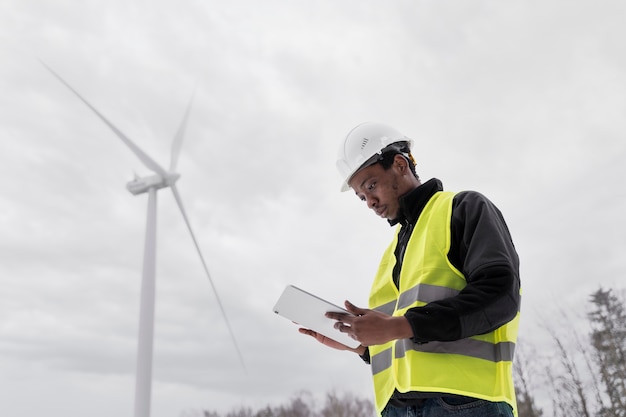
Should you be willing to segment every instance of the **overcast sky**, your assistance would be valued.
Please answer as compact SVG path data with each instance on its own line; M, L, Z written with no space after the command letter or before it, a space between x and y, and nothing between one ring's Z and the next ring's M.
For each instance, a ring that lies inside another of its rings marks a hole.
M354 125L367 120L386 122L414 139L418 171L423 179L438 177L449 190L475 189L487 195L504 213L521 257L524 294L521 338L541 343L536 323L558 306L584 314L588 295L600 286L623 288L625 260L626 94L625 5L619 1L390 1L349 0L295 1L72 1L1 0L0 5L0 390L0 413L4 416L124 416L132 414L140 284L147 197L128 194L124 186L135 175L150 174L127 147L81 102L40 64L42 59L164 167L169 165L170 145L194 90L196 94L178 167L181 176L178 187L246 361L247 374L242 369L191 240L169 190L159 192L157 291L152 416L180 417L201 409L225 411L242 404L257 407L286 401L302 389L319 396L334 389L371 397L369 370L355 355L329 350L297 332L296 326L271 311L286 284L294 284L341 304L345 298L363 307L382 250L387 246L394 232L351 193L341 193L335 162L337 145Z

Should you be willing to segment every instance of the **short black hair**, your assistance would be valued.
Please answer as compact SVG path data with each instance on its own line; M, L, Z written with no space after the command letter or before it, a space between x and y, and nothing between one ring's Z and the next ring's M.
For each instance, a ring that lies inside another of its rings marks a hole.
M416 171L416 168L413 156L411 154L409 144L408 142L398 142L388 146L387 148L383 149L382 153L378 159L378 163L380 163L384 170L388 170L393 164L394 159L396 155L402 155L407 161L409 168L418 180L419 177Z

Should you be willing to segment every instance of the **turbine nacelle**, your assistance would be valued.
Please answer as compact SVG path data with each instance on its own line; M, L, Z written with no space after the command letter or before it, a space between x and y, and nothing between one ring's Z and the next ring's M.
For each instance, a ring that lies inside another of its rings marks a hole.
M159 174L141 177L137 177L133 180L127 183L126 188L134 195L145 193L151 188L158 189L169 187L173 185L180 178L180 174L173 172L167 173L165 177Z

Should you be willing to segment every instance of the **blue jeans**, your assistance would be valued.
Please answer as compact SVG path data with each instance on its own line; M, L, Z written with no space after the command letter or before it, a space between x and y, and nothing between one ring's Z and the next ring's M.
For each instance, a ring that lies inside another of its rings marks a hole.
M509 404L502 402L497 403L475 399L453 397L427 398L422 405L400 408L388 405L382 412L382 417L443 417L447 416L464 417L513 417L513 411Z

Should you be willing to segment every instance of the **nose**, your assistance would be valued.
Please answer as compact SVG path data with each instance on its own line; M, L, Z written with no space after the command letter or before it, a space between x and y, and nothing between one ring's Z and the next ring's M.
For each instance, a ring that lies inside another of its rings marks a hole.
M366 203L369 209L375 209L377 204L377 199L374 198L370 196L369 196L367 197L366 198Z

